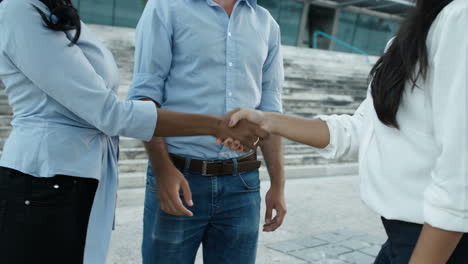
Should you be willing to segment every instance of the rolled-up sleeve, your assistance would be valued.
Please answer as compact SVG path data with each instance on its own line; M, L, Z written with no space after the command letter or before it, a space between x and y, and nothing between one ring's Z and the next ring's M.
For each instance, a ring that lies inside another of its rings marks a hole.
M133 81L129 90L128 98L132 100L136 100L148 98L162 105L164 98L164 94L165 82L169 73L172 61L172 28L168 22L169 18L169 10L167 10L166 5L159 7L156 0L153 0L148 3L138 24L136 32L136 40L135 61Z
M6 32L7 38L5 53L21 72L33 83L46 94L78 116L109 136L125 136L145 140L150 140L154 134L157 118L157 109L153 102L127 101L119 100L118 96L106 86L105 81L96 72L81 50L77 45L69 46L70 42L65 33L50 30L45 27L40 16L29 1L10 1L4 4L10 5L2 21L8 25L0 27ZM37 1L37 6L47 12L49 11L41 2Z
M337 159L356 160L358 157L361 139L361 134L368 115L369 104L373 102L368 94L368 98L364 101L353 115L342 115L320 116L318 118L326 122L329 128L330 136L330 143L325 149L316 149L324 158L331 159Z
M274 32L274 38L272 38L272 44L270 48L269 47L269 52L263 68L262 89L262 96L260 105L257 109L262 111L269 112L277 112L281 113L283 111L282 96L282 91L284 80L284 75L283 58L281 48L281 38L279 26L275 23Z
M432 115L435 141L440 152L432 172L432 180L425 192L424 213L425 221L432 226L446 230L460 232L468 232L468 40L467 33L468 17L467 10L453 12L441 21L433 35L432 45L433 59L430 64L432 75L430 89L432 105Z

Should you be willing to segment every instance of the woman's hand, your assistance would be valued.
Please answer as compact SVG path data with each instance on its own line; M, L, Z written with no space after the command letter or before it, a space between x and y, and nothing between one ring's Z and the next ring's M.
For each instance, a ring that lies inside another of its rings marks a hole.
M229 126L236 126L239 122L248 121L257 124L262 129L272 134L284 137L293 141L311 146L317 148L326 148L330 143L330 132L327 123L320 119L309 119L284 115L279 113L261 112L263 111L244 109L239 109L225 115L225 120L228 119ZM218 144L224 143L228 147L237 152L243 152L249 150L243 149L241 142L228 138L223 140L218 138Z
M221 143L229 141L235 142L245 150L249 151L257 147L258 143L260 139L264 139L269 137L269 132L262 128L258 125L254 123L247 120L241 120L237 122L235 126L229 126L225 118L225 121L221 123L216 134L217 142Z
M247 120L254 123L258 125L263 129L271 133L271 127L268 123L267 113L261 111L249 109L239 109L233 113L232 114L230 118L229 125L231 127L235 127L238 123L239 121L243 120Z
M269 128L266 121L266 114L262 112L257 110L245 109L237 109L223 116L224 120L229 123L229 127L234 128L241 122L244 120L251 122L259 126L264 131L270 132ZM249 148L244 145L238 140L234 140L233 138L229 138L222 140L219 138L217 139L218 144L223 144L228 147L232 150L240 153L248 151L253 148ZM264 138L265 137L258 137L254 144L254 148L260 145Z

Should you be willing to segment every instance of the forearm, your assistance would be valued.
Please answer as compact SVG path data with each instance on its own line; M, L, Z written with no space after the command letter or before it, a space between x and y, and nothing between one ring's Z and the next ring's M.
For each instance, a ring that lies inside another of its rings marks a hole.
M266 113L267 126L268 126L272 133L289 139L297 142L319 148L324 148L328 146L330 142L330 132L328 126L325 121L318 119L308 119L290 116L274 113Z
M414 251L411 259L410 264L445 264L453 253L461 239L463 235L462 233L448 231L436 228L429 225L425 224L421 233L416 247Z
M283 147L282 138L276 135L272 135L267 139L264 142L263 146L261 147L262 151L267 167L268 172L270 176L271 183L271 187L280 191L284 191L285 181L284 164L283 151Z
M188 136L211 135L216 135L217 130L221 125L222 120L213 116L181 113L166 110L162 109L158 109L158 117L157 124L154 135L156 137L175 137Z
M168 152L165 140L161 137L155 137L149 142L143 142L146 150L155 175L156 177L162 171L171 167L173 164Z

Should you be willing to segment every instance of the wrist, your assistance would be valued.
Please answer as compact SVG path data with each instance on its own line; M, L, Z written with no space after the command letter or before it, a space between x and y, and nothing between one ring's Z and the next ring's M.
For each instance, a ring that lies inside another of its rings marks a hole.
M167 175L170 175L172 171L177 170L177 169L172 162L171 160L162 162L158 161L158 165L156 166L153 165L153 169L157 176L160 177L162 176L163 177Z
M270 190L275 191L273 192L282 193L283 195L285 188L285 181L272 181L271 183Z
M264 125L267 131L273 134L277 134L277 127L276 129L274 118L275 120L275 113L271 112L265 112L264 115Z

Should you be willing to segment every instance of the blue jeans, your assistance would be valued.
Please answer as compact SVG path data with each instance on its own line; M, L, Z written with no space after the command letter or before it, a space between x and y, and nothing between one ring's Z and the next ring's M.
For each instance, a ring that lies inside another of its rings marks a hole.
M406 222L394 220L388 220L382 217L383 224L389 239L387 241L383 246L374 264L408 264L418 240L423 225ZM465 234L456 249L447 263L448 264L464 264L468 263L468 236Z
M194 217L180 217L167 214L160 210L157 198L155 179L153 175L151 166L149 166L147 176L147 183L144 214L144 223L142 253L143 257L143 264L191 264L195 262L196 255L199 247L203 244L203 256L205 264L251 264L255 263L259 230L260 212L261 201L259 171L245 173L236 173L230 176L209 177L187 171L183 172L190 185L193 197L194 206L188 209L194 213Z

